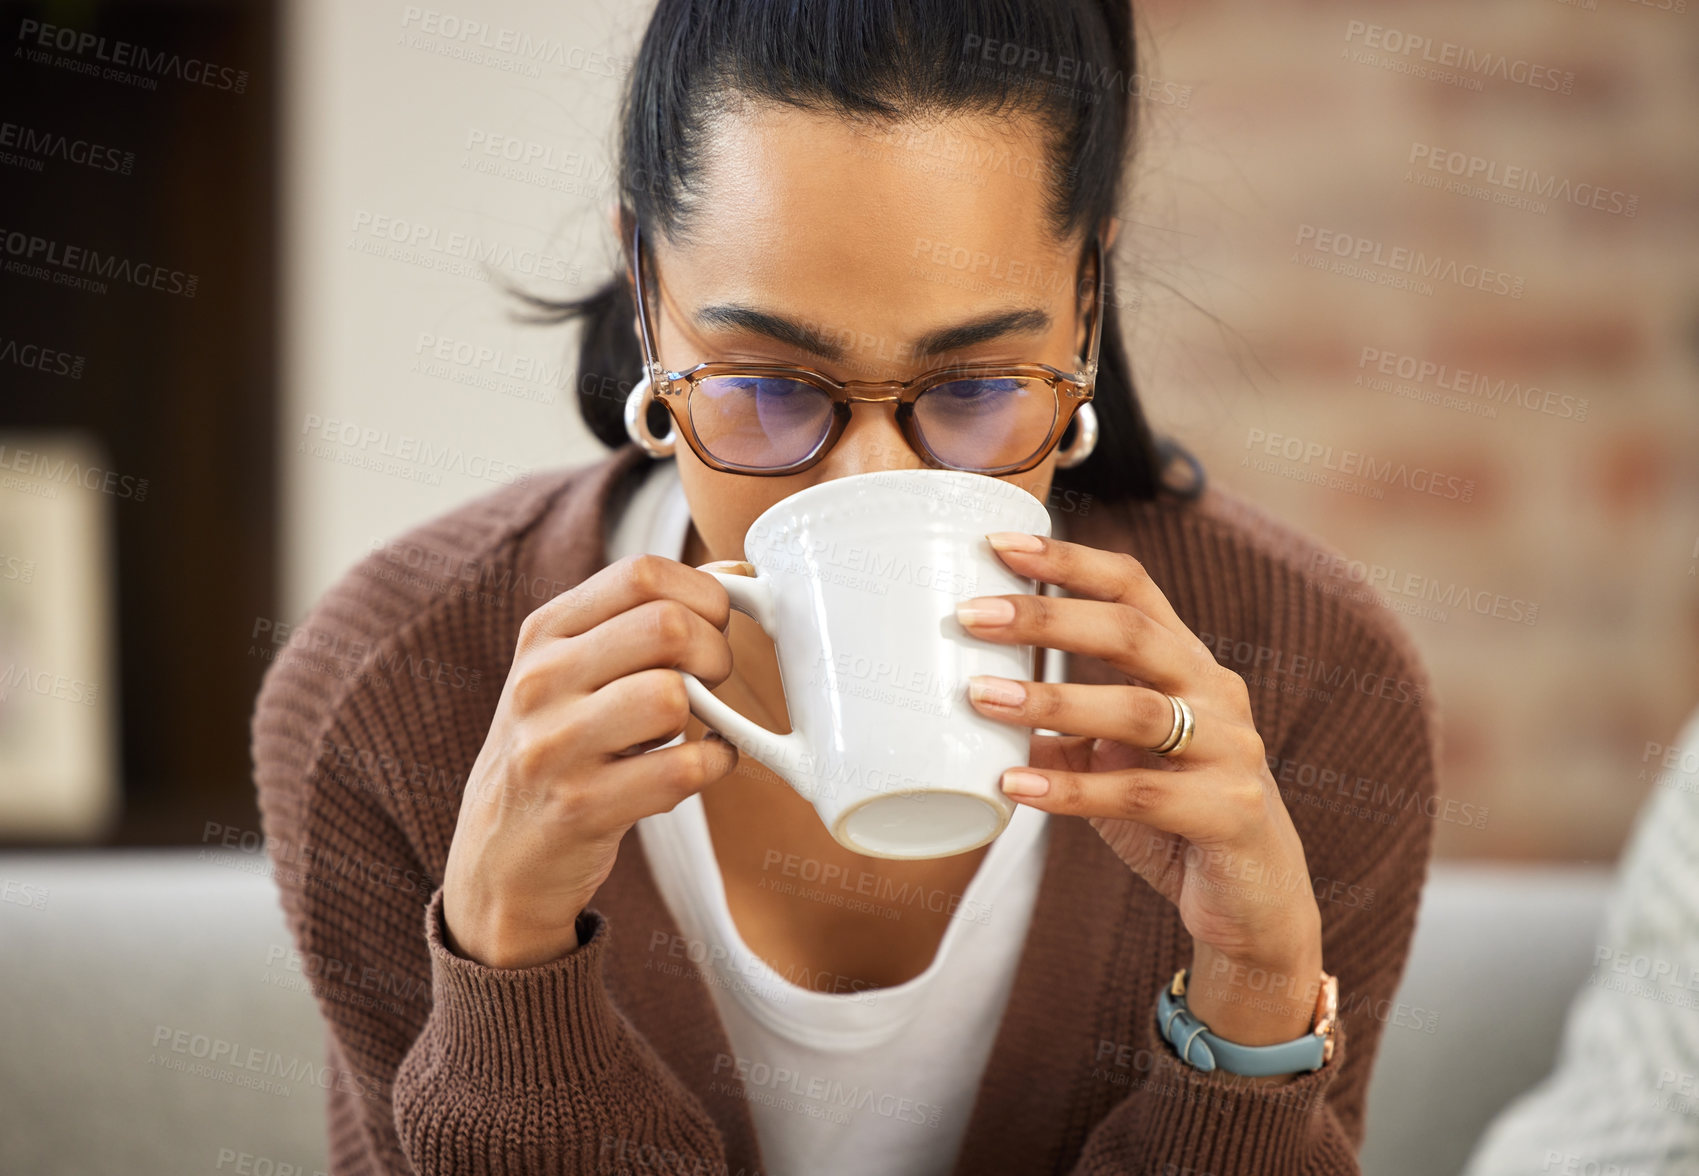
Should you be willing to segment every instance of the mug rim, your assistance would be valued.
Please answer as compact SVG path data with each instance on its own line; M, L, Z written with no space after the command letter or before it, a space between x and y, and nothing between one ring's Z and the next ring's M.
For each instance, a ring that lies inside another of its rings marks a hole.
M1024 507L1028 501L1041 510L1047 529L1050 521L1049 509L1044 502L1023 487L989 475L968 471L935 469L928 466L868 471L835 478L812 485L785 497L767 508L751 522L744 536L745 556L747 560L750 534L772 533L779 512L791 513L812 506L810 502L801 501L852 482L908 481L920 476L926 481L945 479L959 484L964 490L977 488L983 482L991 482L1004 488L1018 505Z

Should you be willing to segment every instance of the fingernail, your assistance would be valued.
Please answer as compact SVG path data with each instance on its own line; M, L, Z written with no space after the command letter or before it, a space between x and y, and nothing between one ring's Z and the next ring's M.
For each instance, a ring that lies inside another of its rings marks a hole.
M1010 769L1002 775L1002 789L1006 795L1037 798L1045 795L1049 789L1049 782L1046 777L1032 772L1019 769Z
M964 623L985 626L1006 624L1014 619L1015 611L1013 604L1005 598L981 597L959 603L955 610L958 620Z
M989 532L986 537L992 547L998 551L1039 552L1044 548L1041 538L1030 534L1015 532Z
M994 676L972 676L969 680L969 695L972 700L1008 707L1019 707L1025 703L1027 695L1025 689L1018 681Z

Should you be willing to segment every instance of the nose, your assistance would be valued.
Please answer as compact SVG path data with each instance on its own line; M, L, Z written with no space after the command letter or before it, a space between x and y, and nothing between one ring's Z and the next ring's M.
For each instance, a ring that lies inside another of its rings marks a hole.
M882 470L925 468L925 463L908 444L896 422L897 405L894 401L876 402L857 401L851 404L850 421L834 446L821 461L822 480Z

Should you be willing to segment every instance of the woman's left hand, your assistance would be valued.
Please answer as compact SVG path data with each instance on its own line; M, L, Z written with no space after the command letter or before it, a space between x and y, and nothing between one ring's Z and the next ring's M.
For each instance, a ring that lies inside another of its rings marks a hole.
M1187 1003L1213 1033L1248 1046L1288 1040L1308 1032L1321 968L1321 922L1303 847L1268 766L1243 677L1217 663L1209 648L1183 624L1138 559L1052 538L996 533L988 538L1008 567L1020 575L1059 586L1073 597L1026 595L987 596L961 602L957 615L967 632L986 641L1044 647L1096 657L1132 680L1123 685L1049 683L982 677L970 679L969 695L980 714L1026 727L1055 729L1061 736L1032 736L1031 768L1006 771L1002 787L1012 799L1052 813L1086 817L1122 861L1175 905L1195 944ZM1184 698L1195 715L1194 736L1184 751L1165 757L1148 751L1170 737L1174 713L1166 693ZM1013 545L1022 538L1039 546L1030 552ZM998 684L1011 701L996 701Z

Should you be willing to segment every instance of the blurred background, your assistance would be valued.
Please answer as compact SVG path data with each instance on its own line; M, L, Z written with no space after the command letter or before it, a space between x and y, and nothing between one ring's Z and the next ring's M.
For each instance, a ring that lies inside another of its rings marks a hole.
M582 294L615 267L611 123L648 8L599 0L504 0L446 8L400 3L71 1L0 7L0 659L0 941L85 957L108 984L114 942L158 953L158 934L199 935L277 1011L247 1010L255 992L192 997L199 1020L271 1016L301 1057L318 1048L308 982L289 963L259 844L246 726L262 672L316 597L363 554L405 528L532 471L602 456L576 416L571 332L516 324L486 265L539 293ZM1444 728L1442 786L1471 816L1437 823L1439 920L1503 901L1505 927L1558 919L1546 1017L1492 1091L1386 1091L1371 1124L1378 1164L1421 1139L1459 1161L1489 1115L1551 1063L1560 1008L1585 975L1605 884L1643 803L1659 786L1696 787L1667 751L1699 701L1699 18L1684 0L1255 4L1248 0L1140 3L1143 108L1115 291L1148 412L1200 456L1211 477L1350 555L1329 576L1400 614L1432 670ZM133 997L130 1023L74 1029L88 1050L118 1049L124 1116L112 1155L175 1157L174 1172L323 1166L313 1090L285 1101L159 1070L145 1059L163 1001L191 1000L194 967L155 961L164 996ZM1470 1011L1444 971L1411 973L1437 986L1442 1031L1428 1042L1388 1032L1387 1058L1412 1050L1403 1073L1444 1077L1439 1038L1464 1045ZM38 1069L69 1081L81 1063L52 1019L18 1019ZM0 1170L71 1171L58 1144L0 1129ZM202 1098L221 1099L217 1132L190 1151L166 1126ZM13 1071L17 1123L39 1123L56 1089ZM1363 472L1388 462L1426 471L1443 493ZM1426 950L1462 952L1472 925L1443 936L1425 921ZM9 977L72 996L39 959ZM258 912L231 941L211 930L243 909Z

